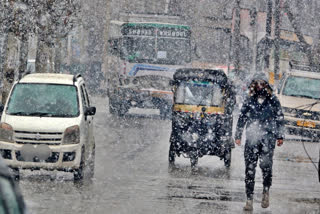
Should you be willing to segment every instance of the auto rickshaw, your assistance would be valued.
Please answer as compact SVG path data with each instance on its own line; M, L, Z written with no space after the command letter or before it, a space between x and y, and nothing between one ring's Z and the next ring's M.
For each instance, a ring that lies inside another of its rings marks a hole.
M221 161L223 159L226 167L230 167L231 163L231 151L234 146L234 142L232 136L232 130L233 118L232 114L235 103L235 93L225 73L221 70L183 68L177 70L171 83L172 89L174 94L174 98L172 110L172 131L170 139L169 160L170 166L174 165L176 156L183 156L189 158L193 169L196 166L199 158L205 155L212 155L220 157Z

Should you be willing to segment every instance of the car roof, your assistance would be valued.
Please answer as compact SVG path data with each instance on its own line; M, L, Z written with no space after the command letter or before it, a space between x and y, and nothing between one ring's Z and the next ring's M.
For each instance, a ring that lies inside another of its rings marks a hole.
M73 85L77 77L81 77L69 74L51 73L32 73L34 74L29 74L23 77L19 82L22 83L41 83L60 84Z
M320 73L315 72L301 71L295 70L293 70L287 74L290 76L294 76L305 77L311 78L320 79Z

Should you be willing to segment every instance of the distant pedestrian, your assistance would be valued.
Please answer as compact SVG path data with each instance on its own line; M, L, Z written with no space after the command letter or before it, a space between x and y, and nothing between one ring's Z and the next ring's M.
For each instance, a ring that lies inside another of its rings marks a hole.
M237 145L241 145L241 139L244 128L246 127L246 139L244 155L245 161L245 182L247 201L244 210L249 211L253 210L253 200L255 180L255 175L258 159L260 159L260 167L262 171L263 179L263 194L261 206L266 209L269 205L269 190L272 184L272 173L273 157L276 141L278 146L283 145L284 131L284 119L281 106L276 96L272 94L272 89L263 75L256 76L249 85L249 95L241 108L241 112L238 121L235 135L236 143Z

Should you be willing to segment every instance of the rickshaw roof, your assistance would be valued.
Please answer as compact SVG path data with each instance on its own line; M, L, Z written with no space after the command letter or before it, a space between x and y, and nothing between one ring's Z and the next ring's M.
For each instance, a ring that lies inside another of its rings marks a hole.
M215 82L221 85L228 85L228 79L226 75L223 70L204 69L186 68L180 68L182 69L177 69L177 70L172 78L176 81L185 81L192 80L196 79L200 81L204 81Z

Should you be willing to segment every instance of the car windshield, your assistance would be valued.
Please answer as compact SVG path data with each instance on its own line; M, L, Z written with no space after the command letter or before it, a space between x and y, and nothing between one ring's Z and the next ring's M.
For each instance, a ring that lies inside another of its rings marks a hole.
M69 85L48 84L30 83L26 84L20 83L16 84L11 95L7 109L7 114L14 115L33 116L56 117L75 117L79 115L79 107L77 95L77 90L75 86Z
M191 81L189 82L183 82L179 84L176 90L175 98L175 102L178 104L201 105L208 106L221 106L223 101L223 95L221 87L219 85L211 83L212 82L205 82Z
M285 83L285 85L283 91L283 95L289 96L300 97L308 98L313 99L320 99L320 79L309 78L303 77L294 76L290 76Z

